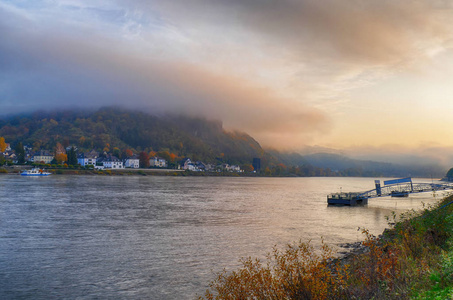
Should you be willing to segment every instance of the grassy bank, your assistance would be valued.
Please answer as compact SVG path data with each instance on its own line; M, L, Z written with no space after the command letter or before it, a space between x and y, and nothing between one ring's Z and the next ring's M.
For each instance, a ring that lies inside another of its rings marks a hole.
M265 262L250 258L242 259L242 267L232 272L223 272L212 282L203 299L452 299L453 293L453 204L453 195L436 204L417 212L411 211L400 216L392 216L388 224L394 224L391 229L385 231L380 237L376 237L363 230L364 240L359 248L346 258L340 259L335 258L335 253L331 247L324 245L317 250L308 243L300 243L289 245L283 250L274 249Z

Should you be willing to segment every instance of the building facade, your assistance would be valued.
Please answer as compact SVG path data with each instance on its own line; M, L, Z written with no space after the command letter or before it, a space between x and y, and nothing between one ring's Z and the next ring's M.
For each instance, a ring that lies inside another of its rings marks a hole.
M108 156L107 158L103 159L103 165L105 169L124 169L123 162L116 157L112 155L113 156Z
M126 158L124 162L124 166L127 168L139 168L139 159L136 157L128 157L130 158Z
M151 168L152 167L156 167L165 168L167 167L167 163L165 159L158 157L153 157L149 160Z
M92 165L95 166L98 158L99 157L99 153L93 150L93 151L85 153L80 154L77 159L79 164L82 166Z
M47 151L43 150L41 150L33 155L32 160L35 163L43 163L48 164L52 162L54 158L54 156Z

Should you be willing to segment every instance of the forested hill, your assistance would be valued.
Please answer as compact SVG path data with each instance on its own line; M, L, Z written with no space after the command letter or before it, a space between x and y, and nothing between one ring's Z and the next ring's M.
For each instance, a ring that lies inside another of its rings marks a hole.
M193 160L201 160L208 162L220 159L229 163L251 163L253 157L260 157L266 160L272 159L253 138L243 132L231 132L224 130L221 123L204 119L181 116L155 116L141 112L109 107L94 112L78 111L38 112L28 115L22 115L0 120L0 136L13 145L19 142L37 149L53 149L58 142L64 145L75 145L81 150L88 150L92 149L101 150L107 148L111 150L115 147L121 149L131 149L137 151L160 151L165 150L176 154L182 157L189 157Z
M399 177L410 176L443 176L446 170L438 166L408 166L351 159L340 155L324 154L303 155L272 150L263 150L257 141L245 133L224 130L221 122L185 116L159 116L120 108L109 107L93 111L73 111L37 112L32 114L14 116L0 119L0 136L14 147L20 142L36 150L55 150L57 142L66 147L72 145L77 147L79 152L91 150L124 153L129 149L134 153L158 151L158 155L172 154L180 160L186 157L194 161L202 161L206 163L224 163L244 165L250 165L254 157L260 157L262 170L266 175L287 176L395 176Z

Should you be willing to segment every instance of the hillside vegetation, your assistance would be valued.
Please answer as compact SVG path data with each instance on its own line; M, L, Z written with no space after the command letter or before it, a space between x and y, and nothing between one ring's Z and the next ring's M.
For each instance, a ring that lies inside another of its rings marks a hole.
M156 115L115 107L107 107L94 111L67 111L39 112L0 119L0 136L14 148L20 142L36 151L41 150L55 151L57 142L65 147L73 145L81 152L89 151L93 149L100 152L123 153L164 153L171 154L179 159L189 158L193 161L201 161L214 164L225 163L238 165L250 169L253 158L261 158L261 175L270 176L381 176L396 177L416 176L421 177L442 176L446 171L435 166L405 166L393 164L352 159L336 154L317 153L304 156L298 153L263 149L255 139L243 132L225 130L221 122L200 118L177 115ZM0 164L4 161L0 155Z
M214 161L217 157L229 163L251 163L253 157L260 157L266 160L272 160L271 156L266 154L259 144L251 137L244 133L224 130L221 123L204 119L181 116L156 116L136 111L132 111L111 107L92 112L75 111L47 112L38 112L30 115L18 116L0 121L0 135L13 145L19 142L37 149L47 149L52 150L57 142L68 145L76 145L81 151L93 149L100 150L116 147L120 149L130 148L137 152L159 151L164 149L183 157L190 157L194 160Z

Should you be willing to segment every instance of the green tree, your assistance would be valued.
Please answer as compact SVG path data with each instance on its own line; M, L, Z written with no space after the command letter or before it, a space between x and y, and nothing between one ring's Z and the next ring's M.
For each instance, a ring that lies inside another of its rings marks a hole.
M24 164L25 162L25 153L23 144L20 142L16 145L15 150L17 158L18 164Z
M74 147L70 147L72 148L68 151L67 157L68 155L68 164L71 165L77 165L78 161L77 160L77 155L75 150Z
M116 147L114 147L113 150L113 155L120 159L122 159L122 157L120 149Z

